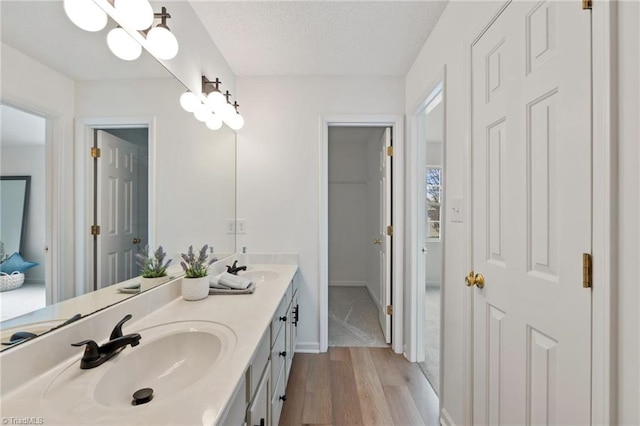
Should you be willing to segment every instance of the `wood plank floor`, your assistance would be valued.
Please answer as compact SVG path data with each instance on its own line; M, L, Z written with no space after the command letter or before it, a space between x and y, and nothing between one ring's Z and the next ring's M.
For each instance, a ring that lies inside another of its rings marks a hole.
M280 422L280 426L321 425L438 425L438 398L424 376L417 364L408 362L403 356L394 353L388 348L358 347L331 347L326 354L296 354L294 358Z

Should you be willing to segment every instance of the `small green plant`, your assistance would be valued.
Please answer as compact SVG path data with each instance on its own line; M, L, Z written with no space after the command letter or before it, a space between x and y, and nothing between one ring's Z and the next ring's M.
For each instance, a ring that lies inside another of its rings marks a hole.
M161 246L150 256L150 248L146 245L142 253L136 253L136 263L140 268L142 277L147 278L155 278L167 276L167 268L171 262L171 259L165 262L166 253Z
M207 276L208 267L217 259L213 258L207 262L207 256L208 245L205 244L199 252L197 258L193 250L193 246L189 246L188 252L187 254L181 253L183 261L181 261L181 265L185 273L185 278L199 278Z

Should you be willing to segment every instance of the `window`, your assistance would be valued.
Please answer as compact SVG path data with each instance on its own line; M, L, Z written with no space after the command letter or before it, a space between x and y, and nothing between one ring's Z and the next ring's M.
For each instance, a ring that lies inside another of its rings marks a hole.
M440 239L441 235L440 231L441 217L442 182L442 168L438 166L426 166L426 194L427 230L427 240Z

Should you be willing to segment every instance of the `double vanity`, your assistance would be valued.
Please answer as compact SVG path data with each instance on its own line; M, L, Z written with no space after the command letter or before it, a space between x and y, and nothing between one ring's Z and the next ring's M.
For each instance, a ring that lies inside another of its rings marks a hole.
M243 274L257 283L254 294L230 295L212 295L203 300L192 302L183 300L180 293L181 279L176 279L95 313L0 354L2 395L1 414L6 424L102 424L277 425L286 396L285 392L295 348L298 316L297 261L251 264ZM98 365L82 369L83 348L70 345L93 339L99 346L117 335L118 322L127 344L114 356ZM132 319L122 322L130 314ZM214 269L225 265L212 265Z

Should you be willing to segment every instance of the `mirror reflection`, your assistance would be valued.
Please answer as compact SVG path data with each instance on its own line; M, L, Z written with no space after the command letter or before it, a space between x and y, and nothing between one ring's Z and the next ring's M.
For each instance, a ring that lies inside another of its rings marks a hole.
M76 28L65 15L61 1L1 1L1 104L0 175L32 177L22 249L5 247L5 258L17 253L34 267L24 272L20 288L0 292L1 312L0 341L7 344L16 333L40 334L73 319L122 300L140 291L139 271L134 254L163 245L168 259L177 257L190 246L210 245L219 260L235 251L235 234L227 232L227 223L235 218L235 133L225 126L215 133L183 111L178 100L186 88L145 51L136 61L123 61L112 55L105 42L106 33L117 25L112 21L103 32L89 33ZM16 225L2 223L1 235L18 235ZM179 262L174 261L168 275L179 275ZM2 211L16 204L2 199Z

